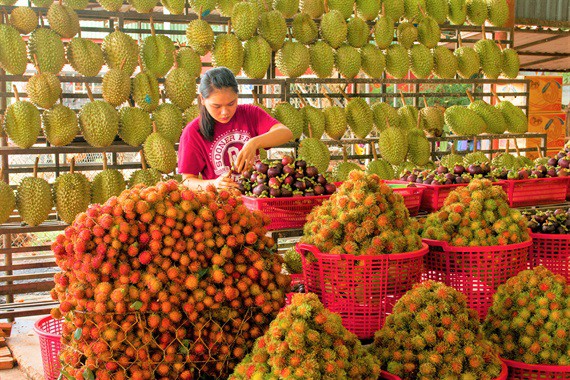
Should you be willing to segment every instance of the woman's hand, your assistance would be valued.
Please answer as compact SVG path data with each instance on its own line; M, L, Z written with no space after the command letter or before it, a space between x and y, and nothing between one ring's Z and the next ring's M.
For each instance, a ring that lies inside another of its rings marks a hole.
M218 188L237 188L238 184L228 175L223 175L214 180L214 185Z
M241 173L250 167L253 166L257 151L259 148L256 137L248 140L245 144L240 151L234 164L235 166L233 169L239 173Z

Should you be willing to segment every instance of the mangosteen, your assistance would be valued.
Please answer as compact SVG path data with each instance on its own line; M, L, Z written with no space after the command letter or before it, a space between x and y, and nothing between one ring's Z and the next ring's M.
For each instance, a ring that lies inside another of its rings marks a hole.
M536 178L543 178L544 176L543 172L539 170L532 170L531 172L531 176L535 177Z
M417 177L416 181L414 182L417 183L422 184L423 182L423 178L421 177Z
M319 174L317 178L317 182L322 185L325 185L327 182L327 180L325 176L321 174Z
M558 160L558 166L560 166L562 168L570 168L570 160L565 156Z
M266 196L269 192L270 188L266 185L262 183L255 186L252 192L254 195L259 197Z
M266 175L261 174L257 176L257 180L255 181L259 184L262 184L267 182L267 178Z
M294 158L291 156L286 156L288 155L284 156L283 155L281 162L283 166L286 166L292 164L294 162Z
M550 177L557 177L558 175L556 168L552 166L548 167L548 168L546 172L546 175Z
M318 184L314 186L313 191L314 189L314 194L318 196L321 195L323 195L325 192L325 187L323 185L319 184Z
M491 171L491 168L489 164L490 163L484 162L480 164L481 170L482 170L482 174L486 175L487 174Z
M282 170L284 174L288 174L291 175L295 173L295 167L292 165L284 165Z
M467 172L468 170L469 174L474 175L482 174L483 173L482 169L480 165L472 164L467 168Z
M463 177L459 176L455 178L455 183L457 184L461 184L465 182Z
M328 195L333 194L336 190L336 186L332 183L327 183L325 186L325 193Z
M253 182L257 182L257 178L259 174L256 170L255 172L252 173L250 177L250 181Z
M303 179L305 176L305 174L301 172L297 171L294 176L297 179Z
M454 174L460 175L464 173L465 169L466 168L462 165L456 164L454 167L454 171L453 169Z
M269 168L269 166L265 163L261 161L257 161L254 167L256 171L260 172L258 173L266 174Z
M566 156L565 152L558 152L556 156L557 159L560 159Z
M449 179L446 179L444 183L444 184L448 185L453 184L453 180Z
M547 163L549 166L553 166L553 167L557 166L558 162L558 159L556 158L550 158Z
M542 232L545 233L554 233L556 229L556 228L553 223L547 222L542 225Z
M245 194L246 190L244 184L242 183L238 183L238 190L243 194Z
M306 190L313 189L314 185L314 182L310 180L312 179L306 177L303 181L305 184L305 186Z
M294 184L294 188L298 189L296 190L304 191L306 188L305 182L301 180L297 180Z
M430 177L426 178L423 182L423 184L432 184L433 180L433 178L428 178Z
M299 190L294 190L292 196L295 197L304 197L304 192Z
M310 177L317 177L318 175L318 169L314 166L307 166L305 170L307 176Z
M407 179L408 182L416 182L417 178L417 175L413 174L412 174L408 176Z
M293 185L294 181L295 183L295 178L293 176L289 176L288 174L288 176L284 178L283 183L289 185Z
M446 179L454 181L452 180L455 180L455 175L452 173L446 173L444 176Z
M270 166L267 172L267 176L270 178L273 178L281 175L282 173L282 168L283 167L279 168L275 166L272 166L271 168Z
M557 173L557 176L561 177L565 177L569 175L569 170L565 168L560 168Z
M307 196L313 196L315 195L314 191L315 190L311 188L307 188L304 195Z
M278 188L270 188L269 195L272 197L276 197L274 198L281 197L281 190Z
M298 169L302 169L304 170L307 166L307 165L306 161L302 160L297 160L295 163L295 167Z
M278 178L274 177L272 178L270 178L268 182L269 187L274 188L279 188L281 186L281 182Z
M252 171L250 170L246 170L242 172L242 177L249 180L250 179L252 175Z
M528 179L530 173L525 169L521 169L518 173L518 178L522 180L524 179Z
M437 173L440 174L444 174L449 172L448 168L444 166L439 166L436 170Z
M564 210L560 209L556 209L553 213L553 215L557 216L560 215L564 214L565 212Z
M282 186L281 191L281 196L284 197L291 197L292 195L293 194L291 189L290 186Z
M546 174L547 170L546 166L542 165L537 165L535 169L536 170L542 172L542 174Z

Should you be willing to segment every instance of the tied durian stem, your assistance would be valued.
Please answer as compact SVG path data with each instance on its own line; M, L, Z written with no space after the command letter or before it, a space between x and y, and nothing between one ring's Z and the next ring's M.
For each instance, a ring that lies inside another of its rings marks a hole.
M94 100L93 94L92 92L89 84L87 84L86 87L88 96L91 102L95 101Z
M462 42L461 31L458 31L457 34L458 42L458 46L461 47L462 47Z
M75 166L75 157L72 157L70 163L70 173L73 174L74 174Z
M33 177L36 178L37 178L38 172L38 168L39 164L40 156L38 155L35 160L35 162L33 170Z
M513 141L517 155L518 156L520 157L521 155L520 148L519 150L517 139L515 139L517 138L513 139Z
M386 115L386 124L389 129L391 127L390 122L388 117Z
M231 24L231 20L229 20L227 24L227 33L228 35L231 34L232 25Z
M346 146L344 145L342 145L343 157L343 162L347 162L347 155Z
M138 59L138 63L142 72L144 70L144 68L141 56L139 54Z
M536 147L538 154L539 158L543 158L543 154L541 149L540 146L538 146ZM1 178L1 174L0 176Z
M404 95L402 91L398 92L400 93L401 103L402 101L402 107L406 106L406 103Z
M63 5L62 0L59 0L58 2L61 7Z
M38 17L40 21L40 25L42 28L46 25L44 25L44 20L42 16L41 12L42 11L38 12Z
M422 6L419 4L418 3L418 7L423 17L426 17L426 13Z
M104 150L102 153L103 157L102 155L103 161L103 170L107 170L107 158L106 153Z
M474 99L471 92L469 91L471 90L466 90L466 93L470 101L470 103L473 103L474 101Z
M424 107L426 108L428 107L427 100L425 95L423 95L423 97Z
M334 102L333 100L328 94L323 92L324 97L329 101L330 105L330 106L334 106Z
M451 145L451 154L456 154L456 151L454 142L452 140Z
M508 154L509 154L510 144L510 140L506 140L506 144L505 153Z
M486 35L485 26L484 24L481 26L482 30L482 40L486 40Z
M157 131L157 126L155 121L153 121L152 124L152 129L153 133L156 133Z
M201 6L199 10L198 17L199 20L203 19L202 18L203 6Z
M151 36L155 37L154 36L156 35L154 24L153 18L151 15L149 22L150 20L150 24Z
M4 23L8 24L9 23L9 19L8 14L6 8L2 8L2 13L0 15L0 24L4 24Z
M421 112L418 112L417 123L417 128L421 130Z
M340 92L344 98L347 102L347 104L350 100L350 99L346 93L343 89L340 89Z
M257 93L255 90L253 90L251 91L254 102L254 104L260 104L259 101Z
M473 139L473 151L474 153L477 152L477 139L475 136Z
M381 16L384 17L385 15L385 4L383 1L382 3Z
M120 68L122 71L123 69L127 59L127 57L125 57L121 63Z
M370 144L371 151L373 156L373 158L376 162L377 158L378 160L377 153L375 146L375 142L373 140Z
M173 51L174 63L174 69L178 69L178 59L177 61L179 51L180 50L176 49Z
M41 70L38 63L37 56L36 54L33 54L34 65L39 75L40 74L41 76Z
M304 107L306 106L306 103L301 93L298 89L296 89L296 93L300 100L301 105Z
M492 88L491 91L493 95L498 103L501 103L501 101L494 88Z
M143 150L140 150L139 153L140 154L141 166L143 170L147 170L147 164L145 159Z
M312 138L313 136L312 127L310 122L308 122L308 127L307 125L309 133L309 138Z
M324 0L324 7L325 13L328 13L330 11L328 3L328 0Z
M21 101L20 100L19 95L17 88L15 84L13 84L13 88L14 96L17 102Z

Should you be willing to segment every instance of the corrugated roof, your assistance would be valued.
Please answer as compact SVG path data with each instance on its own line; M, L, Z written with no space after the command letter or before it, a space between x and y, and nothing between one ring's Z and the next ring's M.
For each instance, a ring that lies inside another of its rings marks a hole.
M538 25L556 25L561 26L570 24L570 0L516 0L515 5L515 21L517 24Z
M534 26L517 26L514 30L514 48L518 51L521 63L521 70L536 71L541 71L564 72L570 71L570 31L559 28L546 28Z

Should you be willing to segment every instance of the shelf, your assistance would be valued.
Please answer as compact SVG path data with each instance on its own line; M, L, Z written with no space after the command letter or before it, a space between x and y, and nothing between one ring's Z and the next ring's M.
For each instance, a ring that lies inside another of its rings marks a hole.
M0 224L0 235L9 234L27 233L48 232L60 231L65 229L69 225L65 223L60 221L48 221L43 223L38 226L24 226L20 224L14 223Z

